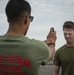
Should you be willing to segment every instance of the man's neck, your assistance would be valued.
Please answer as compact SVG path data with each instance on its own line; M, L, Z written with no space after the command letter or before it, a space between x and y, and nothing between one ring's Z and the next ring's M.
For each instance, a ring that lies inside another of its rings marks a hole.
M17 36L18 35L23 35L22 31L18 30L19 29L9 28L6 34L5 35Z
M74 42L72 43L66 43L66 46L70 46L68 47L74 46Z
M24 35L23 30L21 25L17 25L19 24L17 23L11 22L13 23L9 23L9 28L6 34L6 35L10 35L14 36L15 34L15 36L20 35Z

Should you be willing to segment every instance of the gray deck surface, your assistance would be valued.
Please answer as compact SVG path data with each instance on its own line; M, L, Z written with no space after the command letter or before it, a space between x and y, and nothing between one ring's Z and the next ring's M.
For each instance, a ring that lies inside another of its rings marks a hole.
M52 75L53 69L53 65L47 65L43 67L42 65L39 70L39 75ZM61 70L60 73L59 75L61 75Z

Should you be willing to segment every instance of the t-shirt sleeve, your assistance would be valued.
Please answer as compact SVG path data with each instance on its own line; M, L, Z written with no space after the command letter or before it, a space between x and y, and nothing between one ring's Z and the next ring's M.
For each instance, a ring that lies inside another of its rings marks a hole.
M38 40L32 39L30 42L31 50L32 48L32 53L36 62L39 64L44 65L46 65L49 59L49 48L45 42ZM33 51L33 49L34 49L34 50Z
M42 60L41 65L46 65L49 60L49 47L45 44L47 43L44 43L42 55Z
M61 64L59 57L60 55L59 50L57 50L54 57L53 64L57 66L60 66Z
M39 61L41 65L46 65L49 59L49 48L46 44L45 42L41 41L37 41L36 45L37 44L36 48L37 47L36 49L38 50L38 54L40 54L39 58L40 57L41 57Z

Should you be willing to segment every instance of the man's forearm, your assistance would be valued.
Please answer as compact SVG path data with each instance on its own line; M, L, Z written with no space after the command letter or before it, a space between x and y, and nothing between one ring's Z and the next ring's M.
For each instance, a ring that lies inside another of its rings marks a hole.
M54 57L55 53L55 47L52 43L50 46L49 44L49 55L50 59L48 60L50 60Z

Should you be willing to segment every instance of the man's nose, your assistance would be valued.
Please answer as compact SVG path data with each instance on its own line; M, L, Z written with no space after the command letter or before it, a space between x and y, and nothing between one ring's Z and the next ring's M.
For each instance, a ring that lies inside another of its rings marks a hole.
M69 37L69 34L66 34L66 37Z

